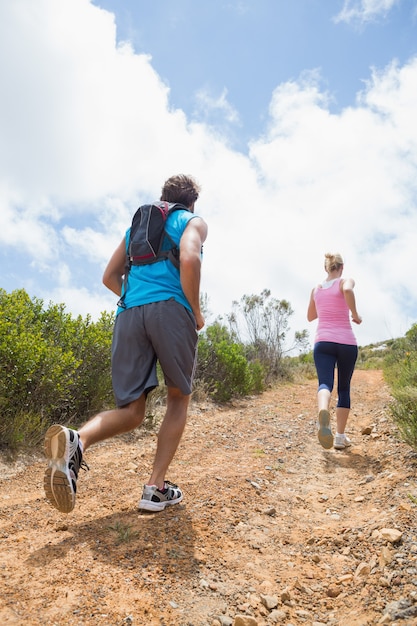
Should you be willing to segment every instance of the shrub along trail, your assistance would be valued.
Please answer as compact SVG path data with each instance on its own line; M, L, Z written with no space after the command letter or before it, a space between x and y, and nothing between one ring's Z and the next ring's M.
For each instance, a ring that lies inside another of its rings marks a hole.
M134 436L121 437L90 449L85 456L90 472L81 471L76 509L69 515L58 514L44 499L42 485L44 462L1 464L0 563L0 624L95 626L132 625L200 626L330 625L417 624L416 454L398 439L388 413L389 394L380 371L357 371L353 374L353 408L348 431L355 445L347 451L323 450L316 439L315 381L286 385L221 409L206 405L193 406L185 435L168 477L184 489L184 502L159 514L139 514L136 510L142 483L149 473L156 441L156 431L142 429Z

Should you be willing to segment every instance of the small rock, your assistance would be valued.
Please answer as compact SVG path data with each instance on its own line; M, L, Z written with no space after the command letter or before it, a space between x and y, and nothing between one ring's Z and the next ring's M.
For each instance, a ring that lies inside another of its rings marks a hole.
M388 547L384 546L381 552L379 559L379 563L381 567L382 567L391 563L393 558L392 552L390 551Z
M363 435L370 435L372 432L372 428L371 426L367 426L367 427L362 428L361 433Z
M288 587L281 592L280 596L283 603L288 602L291 600L291 595Z
M271 612L268 617L269 621L270 621L275 624L283 624L286 619L287 616L285 612L285 611L280 610L276 609L272 611Z
M353 575L351 574L347 574L339 577L337 581L337 584L343 584L352 580L353 579Z
M367 577L370 573L371 569L368 563L360 563L357 567L354 576L356 578L363 578Z
M233 624L233 626L258 626L258 622L255 618L251 616L241 615L236 615Z
M391 543L395 543L401 540L402 536L402 532L396 529L387 528L383 528L379 530L380 534L383 538Z
M296 615L300 618L304 620L308 618L310 615L311 614L307 611L302 609L298 609L297 611L296 609Z
M269 508L264 510L264 514L270 516L275 516L276 514L276 509L273 507Z
M327 596L333 598L339 597L337 596L340 595L341 591L340 587L335 585L330 585L332 586L329 586L326 592Z
M276 596L272 595L261 595L261 601L264 606L269 610L271 610L277 607L278 603L278 599Z
M362 483L366 484L371 482L375 480L375 477L372 475L367 475L360 484Z
M402 510L407 511L411 511L413 507L412 506L411 504L406 502L403 502L399 504L399 509Z

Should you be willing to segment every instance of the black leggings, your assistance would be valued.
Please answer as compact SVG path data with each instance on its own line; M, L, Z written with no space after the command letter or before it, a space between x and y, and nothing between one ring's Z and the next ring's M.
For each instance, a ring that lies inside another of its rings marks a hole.
M350 345L324 341L315 343L313 355L318 377L318 390L325 389L332 393L334 382L334 373L335 367L337 364L338 376L338 398L337 407L350 409L350 384L358 354L358 349L356 345Z

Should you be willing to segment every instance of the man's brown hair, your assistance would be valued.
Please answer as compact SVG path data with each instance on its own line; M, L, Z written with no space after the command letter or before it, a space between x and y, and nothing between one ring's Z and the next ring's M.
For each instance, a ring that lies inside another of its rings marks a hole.
M184 204L188 209L198 199L201 188L192 176L181 174L170 177L164 184L162 189L161 200L172 203L179 203Z

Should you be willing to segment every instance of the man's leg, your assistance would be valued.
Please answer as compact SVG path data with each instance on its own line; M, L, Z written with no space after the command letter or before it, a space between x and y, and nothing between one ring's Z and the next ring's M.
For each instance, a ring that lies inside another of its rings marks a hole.
M86 451L89 446L104 440L131 431L142 424L145 413L145 396L143 393L140 398L123 407L101 412L84 424L78 432L82 445L83 451Z
M175 485L165 479L166 473L179 445L185 426L192 388L198 338L195 319L190 311L174 300L170 299L144 306L147 333L151 340L154 351L158 358L167 388L167 406L164 418L158 433L157 449L155 455L152 472L148 482L144 487L142 497L138 506L139 510L160 511L167 506L179 503L183 497L181 490Z
M184 395L178 388L168 387L167 409L158 434L157 448L154 460L153 469L148 484L144 486L142 497L138 505L139 510L155 511L161 511L167 506L177 504L182 501L183 495L178 486L165 479L165 475L178 447L185 426L190 395Z
M122 433L131 431L142 423L145 410L145 395L123 407L99 413L89 421L78 431L56 424L49 428L45 436L45 454L49 461L44 478L44 487L46 496L50 503L61 512L68 513L73 510L75 504L78 474L81 467L87 467L83 459L83 453L90 445Z
M154 460L153 470L148 483L150 485L155 485L160 489L164 487L165 475L178 447L186 424L187 414L190 399L190 395L184 395L178 388L167 387L167 407L165 415L158 434L157 448Z

